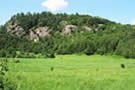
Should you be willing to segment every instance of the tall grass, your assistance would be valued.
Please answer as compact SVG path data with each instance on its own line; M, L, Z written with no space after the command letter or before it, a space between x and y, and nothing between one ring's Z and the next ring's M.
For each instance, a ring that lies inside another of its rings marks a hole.
M21 63L18 63L10 62L9 67L10 71L6 75L9 79L11 81L17 85L17 89L20 90L134 90L135 86L135 60L131 59L125 59L121 57L117 56L102 56L98 55L88 56L83 55L79 56L75 55L68 55L64 56L58 56L54 59L19 59ZM120 64L124 64L126 68L125 69L121 68ZM50 69L54 68L53 69L53 70Z

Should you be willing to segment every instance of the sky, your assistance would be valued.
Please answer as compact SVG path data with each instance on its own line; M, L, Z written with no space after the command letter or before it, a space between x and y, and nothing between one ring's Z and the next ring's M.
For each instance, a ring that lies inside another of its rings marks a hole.
M32 12L38 12L49 11L53 13L63 13L74 14L72 13L86 14L94 16L98 16L104 18L124 24L135 24L135 0L1 0L0 3L0 25L3 24L8 21L11 17L17 13L25 12L23 13Z

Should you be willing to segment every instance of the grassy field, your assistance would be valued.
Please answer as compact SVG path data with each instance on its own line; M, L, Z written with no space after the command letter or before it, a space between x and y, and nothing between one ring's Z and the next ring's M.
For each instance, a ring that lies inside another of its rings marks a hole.
M68 55L64 56L58 56L54 59L18 59L22 62L20 63L14 63L10 62L9 65L9 71L6 76L10 78L8 79L17 84L17 86L18 90L134 90L135 88L135 60L131 59L125 59L121 57L117 56L102 56L98 55L88 56L83 55L79 56L75 55ZM120 64L125 64L126 68L124 69L121 68Z

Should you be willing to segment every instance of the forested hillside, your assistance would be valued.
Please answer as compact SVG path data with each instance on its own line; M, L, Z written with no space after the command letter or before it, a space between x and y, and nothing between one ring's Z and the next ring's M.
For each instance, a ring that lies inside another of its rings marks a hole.
M28 58L40 58L38 57L45 58L47 57L54 58L56 54L84 54L88 55L99 54L103 55L106 54L114 54L123 56L127 58L135 58L135 26L129 25L124 25L120 24L98 17L94 17L87 15L79 15L78 13L70 15L66 14L53 14L49 12L44 12L40 13L32 13L34 14L28 13L27 14L21 13L16 15L12 17L11 18L6 24L0 27L0 57L7 57Z

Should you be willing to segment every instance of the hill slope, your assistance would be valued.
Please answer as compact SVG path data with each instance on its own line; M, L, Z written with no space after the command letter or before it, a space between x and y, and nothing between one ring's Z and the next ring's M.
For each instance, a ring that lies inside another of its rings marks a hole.
M7 56L8 57L54 57L55 54L71 54L78 53L90 55L95 54L108 54L106 53L121 55L127 57L135 58L135 43L134 34L135 36L135 31L134 26L130 25L123 25L98 17L94 17L87 15L82 15L76 14L72 15L64 14L53 14L49 12L44 12L40 13L33 13L35 14L27 13L28 14L21 13L14 16L3 26L1 26L0 31L0 43L1 41L0 50L0 56L3 57Z
M29 13L25 14L21 13L14 16L13 16L9 22L7 22L6 26L7 32L11 33L9 34L14 34L18 36L23 36L27 35L29 36L31 40L39 40L39 37L42 37L61 32L64 34L71 34L72 32L76 32L80 30L80 32L88 31L90 32L94 32L98 31L98 29L102 27L102 28L106 26L107 25L114 23L108 20L97 17L94 17L86 15L81 15L77 14L75 15L59 14L55 14L57 15L48 12L44 12L40 14L33 14Z

